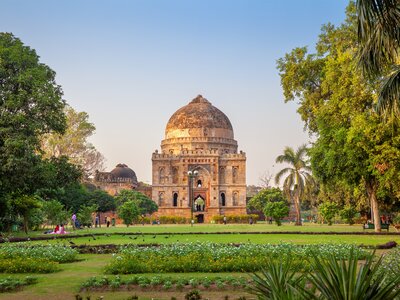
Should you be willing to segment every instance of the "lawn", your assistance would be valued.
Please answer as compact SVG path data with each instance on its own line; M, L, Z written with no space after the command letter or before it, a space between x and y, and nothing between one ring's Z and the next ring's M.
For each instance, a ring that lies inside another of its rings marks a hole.
M30 243L58 243L70 245L70 243L91 245L108 244L123 244L138 243L143 244L206 241L218 243L268 243L275 244L283 242L289 242L299 244L324 243L351 243L369 245L375 245L393 241L400 243L400 235L393 232L389 235L365 235L360 225L349 226L345 225L332 225L306 224L300 227L287 223L280 227L273 225L260 223L255 225L241 224L229 224L225 225L213 224L196 224L192 227L188 225L139 225L127 227L126 226L94 228L74 231L73 234L88 234L95 233L95 236L72 238L68 236L64 239L54 239L47 241L38 241ZM62 271L50 274L0 274L0 278L11 276L20 278L30 275L39 278L38 283L24 288L20 291L12 293L0 294L0 299L73 299L77 293L85 297L90 294L92 299L102 296L106 299L125 299L136 294L142 299L169 299L173 296L183 300L185 292L157 290L152 291L140 289L133 291L101 291L86 293L79 292L80 285L89 278L93 276L103 276L104 268L109 262L112 254L80 254L81 261L61 265ZM216 299L225 299L225 295L232 299L236 299L244 295L249 299L255 299L243 291L227 290L202 291L203 298ZM165 275L185 277L191 276L208 277L222 275L243 276L243 273L216 274L212 273L183 273L181 274L165 274ZM42 232L30 232L28 236L31 237L43 235ZM355 233L342 235L326 234L330 232L343 233ZM21 233L12 235L22 237L27 235ZM306 234L314 232L320 234ZM294 232L301 232L304 234L298 234Z
M188 224L178 225L172 224L150 225L136 225L128 227L119 224L117 227L106 227L78 230L73 231L71 227L67 227L66 230L75 234L100 233L193 233L232 232L316 232L354 232L358 233L363 232L362 225L358 224L353 226L338 224L330 226L323 224L306 223L302 226L294 226L293 224L285 223L281 226L277 226L273 224L258 223L253 225L245 224L229 224L225 225L221 224L195 224L193 227ZM28 236L43 236L43 231L35 231L29 232ZM28 235L22 232L13 233L13 236L24 237ZM390 229L390 233L396 233L395 228L391 227ZM373 230L365 230L365 232L373 232Z

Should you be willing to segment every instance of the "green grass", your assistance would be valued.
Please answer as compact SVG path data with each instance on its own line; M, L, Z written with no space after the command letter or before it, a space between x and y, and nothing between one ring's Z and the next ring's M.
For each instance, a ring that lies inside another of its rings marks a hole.
M249 242L256 243L270 243L275 244L283 242L290 242L298 244L329 243L351 243L369 245L374 245L383 244L389 241L395 241L400 244L400 235L341 235L318 235L296 234L243 234L238 233L234 234L206 234L160 235L121 235L99 236L95 236L95 240L91 237L84 237L52 240L48 241L36 241L31 243L57 243L69 245L69 240L78 245L83 244L89 245L112 244L120 245L121 244L147 244L151 243L168 244L178 242L187 242L206 241L218 243L245 243Z
M95 240L91 237L69 238L43 241L39 243L59 243L69 245L69 241L79 244L95 245L100 244L162 243L205 241L228 243L269 243L292 242L298 244L323 243L352 243L370 245L382 244L392 240L400 244L400 235L362 235L361 225L350 226L346 225L332 225L307 224L299 227L287 223L280 227L268 224L258 224L254 225L240 224L219 225L215 224L196 224L192 227L188 225L139 225L127 227L123 226L107 228L106 227L80 230L73 232L77 234L98 233L102 235ZM62 271L50 274L34 274L38 279L38 283L32 286L28 286L19 292L13 293L0 294L0 299L73 299L75 294L79 293L81 283L93 276L102 276L105 265L110 261L111 255L78 255L85 260L61 265ZM124 299L135 294L139 295L141 299L170 299L172 295L182 300L184 293L172 291L120 291L116 292L90 292L91 300L103 295L107 299ZM213 299L224 299L224 295L229 295L231 300L247 294L240 291L215 291L213 292L202 292L203 296ZM278 234L285 231L293 232L355 232L351 235L332 235L282 234ZM166 233L236 232L236 234L199 234L167 235L156 235L153 240L153 234ZM198 273L194 274L167 274L173 276L223 276L228 274L217 274ZM0 274L0 278L9 277L22 277L30 274ZM276 234L240 234L240 232L276 232ZM43 235L42 232L29 232L30 237ZM120 234L105 236L110 233L129 233L134 235L125 236ZM22 233L18 233L13 236L27 236ZM144 243L141 233L148 233L144 237ZM228 273L234 276L243 274ZM83 297L89 293L80 293ZM132 239L137 236L136 240Z
M129 296L136 294L142 297L139 299L149 299L156 297L159 299L170 299L172 295L182 299L185 293L173 291L155 291L145 290L147 291L96 292L80 293L79 290L82 283L92 276L102 276L104 267L111 260L111 255L103 255L80 255L79 257L82 261L66 264L62 264L62 271L57 273L49 274L32 274L38 278L38 283L34 285L26 287L21 291L16 293L8 293L0 294L0 299L55 299L73 299L75 294L90 295L93 300L102 295L107 299L125 299ZM174 274L167 273L162 276L181 277L195 277L202 278L206 276L210 277L223 276L244 276L244 273L214 273L210 274L204 273L196 273ZM240 291L222 291L218 293L210 291L201 294L208 295L212 299L223 299L223 295L248 295ZM0 274L0 278L13 277L19 278L30 274L21 275L15 274ZM151 276L156 274L141 274L141 276ZM132 275L121 275L121 278L130 277Z
M325 224L316 224L306 223L302 226L294 226L293 224L285 223L281 226L277 226L274 224L259 223L254 225L244 224L229 224L225 225L221 224L195 224L193 227L188 224L178 225L171 224L151 225L136 225L128 227L120 225L120 226L108 228L104 226L97 228L78 230L72 231L72 228L65 229L73 234L102 233L182 233L210 232L322 232L363 232L362 225L335 225L329 226ZM35 231L28 234L29 237L38 236L48 236L43 234L43 231ZM21 232L11 234L14 236L22 237L27 236L22 232ZM395 228L391 227L389 232L396 233ZM373 232L373 230L367 230L364 232Z

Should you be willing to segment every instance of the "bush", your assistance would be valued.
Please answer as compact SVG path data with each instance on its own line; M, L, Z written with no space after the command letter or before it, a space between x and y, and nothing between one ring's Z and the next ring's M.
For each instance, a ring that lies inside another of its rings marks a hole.
M149 247L127 246L121 248L120 253L115 255L106 269L106 273L115 274L149 273L186 272L253 272L261 270L270 260L274 260L292 256L296 257L296 263L299 269L308 268L308 257L314 252L318 252L321 257L325 256L332 253L339 259L348 257L351 248L362 256L366 256L367 252L356 246L345 244L327 244L299 245L284 243L276 245L266 244L244 244L238 245L203 243L198 242L196 243L179 243L162 245L158 247Z
M256 223L259 217L258 215L254 214L248 214L244 215L226 215L225 218L226 216L227 223L240 223L245 224L250 222L250 218L252 218L254 224L255 223ZM211 217L213 222L221 224L223 223L224 216L220 215L219 215Z
M357 213L357 211L349 204L347 204L343 209L339 211L339 214L342 220L347 223L347 224L352 225L355 223L354 219Z
M273 218L278 226L281 226L281 221L284 217L289 215L289 208L286 202L280 201L278 202L269 202L265 205L264 210L264 214Z
M52 261L45 259L37 259L29 257L18 257L20 258L4 259L0 260L0 273L51 273L59 271L59 266L57 262Z
M35 277L28 276L23 279L14 278L8 277L9 278L0 279L0 293L14 291L21 288L23 286L35 284L37 282L37 278Z
M332 220L338 212L338 207L336 203L330 202L325 202L320 205L319 204L318 210L321 216L323 217L324 221L328 222L328 225L332 225Z
M0 246L0 259L27 258L44 259L48 261L52 261L62 263L72 262L77 260L78 251L74 249L60 245L34 245L28 242L25 243L7 243Z

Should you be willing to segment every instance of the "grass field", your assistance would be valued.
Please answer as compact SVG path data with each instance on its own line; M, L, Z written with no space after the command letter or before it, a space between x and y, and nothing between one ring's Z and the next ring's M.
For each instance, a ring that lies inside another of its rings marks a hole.
M66 230L74 234L101 233L180 233L215 232L322 232L353 232L357 233L364 232L361 225L359 224L350 226L348 225L335 225L329 226L325 224L318 224L306 223L302 226L294 226L293 224L285 223L281 226L277 226L273 224L258 223L253 225L245 224L229 224L225 225L221 224L195 224L193 227L188 224L180 225L169 224L153 225L136 225L128 227L121 225L114 227L106 227L77 230L73 231L71 227L67 227ZM44 235L42 231L33 231L27 235L31 237ZM13 233L14 236L22 237L27 236L23 232ZM395 228L391 227L389 233L396 233ZM365 232L373 232L373 230L366 230Z
M71 242L77 244L95 245L104 244L123 244L138 243L142 244L208 241L219 243L270 243L275 244L283 242L290 242L298 244L323 243L351 243L369 245L383 244L389 241L400 243L400 236L392 231L390 235L365 235L360 225L349 226L345 225L330 225L306 224L300 227L288 224L279 227L275 225L265 224L250 225L246 224L230 224L226 225L208 224L196 224L192 227L188 225L146 225L110 227L76 230L72 234L86 234L95 233L100 235L85 237L71 238L32 242L30 243L61 243L67 245ZM0 294L0 299L74 299L79 292L80 285L91 276L103 276L104 267L111 259L111 254L79 254L81 261L61 265L62 271L50 274L30 274L40 279L37 284L26 287L21 291L12 293ZM153 291L139 289L134 291L120 291L116 292L106 291L90 292L91 300L101 296L105 299L125 299L136 294L141 299L169 299L173 296L179 299L183 299L186 292L157 290ZM249 299L255 299L244 291L226 290L201 292L204 298L215 299L224 299L226 295L231 299L236 299L244 295ZM169 275L186 277L191 276L208 277L225 274L195 273L185 274L169 274ZM0 278L9 277L24 277L29 274L0 274ZM28 236L33 237L43 235L42 232L30 232ZM328 234L332 232L347 232L354 234L338 235ZM228 273L234 276L243 276L243 273ZM26 236L23 232L13 235L21 237ZM80 293L85 298L88 293ZM321 234L305 234L315 232ZM294 232L301 232L304 234L298 234ZM206 232L210 234L200 234ZM378 250L378 254L383 252Z
M367 245L374 246L379 244L383 244L389 241L394 241L400 244L400 235L393 236L389 235L373 235L369 236L361 235L316 235L294 234L243 234L237 233L235 234L206 234L160 235L118 235L102 236L86 237L62 239L58 239L47 241L36 241L31 243L60 243L68 246L70 241L78 245L83 244L90 245L113 244L121 245L122 244L148 244L152 243L167 244L178 242L202 242L206 241L218 243L245 243L249 242L262 244L267 243L275 244L285 242L300 244L329 243L354 243L358 245L362 244Z

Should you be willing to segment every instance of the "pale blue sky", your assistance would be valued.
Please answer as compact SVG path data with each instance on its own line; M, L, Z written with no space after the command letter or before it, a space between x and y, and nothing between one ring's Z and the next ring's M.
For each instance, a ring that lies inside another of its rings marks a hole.
M125 163L135 170L139 180L151 183L151 154L155 149L159 149L167 121L174 112L200 93L230 118L240 149L247 153L247 184L258 184L260 176L266 171L273 173L280 168L273 162L286 146L296 147L308 141L294 103L284 104L278 73L276 69L276 60L295 47L304 46L314 47L322 24L329 22L339 25L344 19L347 0L319 0L265 1L238 0L178 1L156 0L129 1L115 0L40 0L36 1L0 0L0 31L11 32L37 51L42 61L57 72L57 83L63 87L65 98L71 106L80 111L86 111L97 128L96 133L91 140L107 159L107 167L109 171L118 163Z

